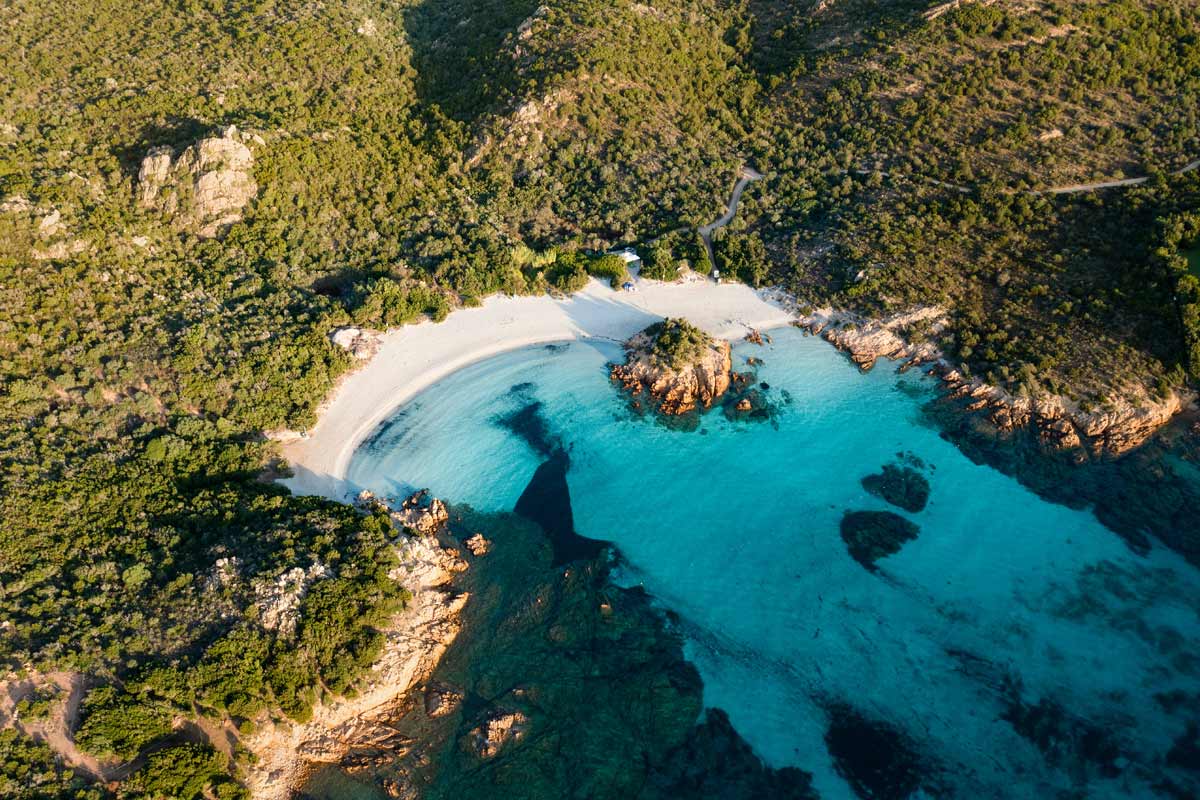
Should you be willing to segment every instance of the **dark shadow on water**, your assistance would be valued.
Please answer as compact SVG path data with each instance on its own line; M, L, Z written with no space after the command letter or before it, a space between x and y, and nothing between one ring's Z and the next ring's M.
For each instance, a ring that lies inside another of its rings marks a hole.
M549 458L557 451L562 449L561 443L552 433L549 425L542 412L543 406L541 402L532 398L533 384L523 383L510 388L509 395L515 397L521 404L516 410L495 416L492 423L523 440L536 454L544 458Z
M570 461L565 449L559 448L550 458L539 466L517 502L515 512L520 516L540 526L549 539L553 550L553 565L558 566L576 561L596 559L605 548L606 543L580 536L575 530L569 489L566 476Z

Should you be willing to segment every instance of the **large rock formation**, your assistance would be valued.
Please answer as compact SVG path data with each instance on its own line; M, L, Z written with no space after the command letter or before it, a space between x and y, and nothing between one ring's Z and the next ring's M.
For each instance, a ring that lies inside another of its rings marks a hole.
M142 161L138 176L137 194L140 205L172 216L179 227L192 231L202 237L214 237L242 218L243 208L257 195L258 187L253 177L253 156L237 129L231 126L219 136L202 139L177 154L171 146L153 147Z
M1021 398L977 378L966 376L950 364L932 340L946 325L945 311L936 307L926 307L874 321L830 309L819 309L798 320L797 325L819 335L844 352L863 370L870 370L879 358L902 359L909 365L928 363L940 374L951 395L969 402L968 412L985 412L991 424L1004 433L1027 429L1035 433L1046 451L1078 450L1082 459L1085 452L1097 456L1120 455L1139 446L1185 407L1192 398L1173 390L1163 397L1154 396L1140 383L1113 388L1112 398L1100 409L1086 410L1064 396L1047 394Z
M669 416L683 415L701 408L707 409L730 388L732 364L730 343L716 340L684 320L668 319L649 327L625 343L627 363L611 367L611 378L636 397L644 395L659 413Z
M256 758L247 769L246 782L255 800L282 800L293 797L313 765L340 763L352 749L368 746L385 753L402 747L406 744L388 722L399 706L426 681L461 629L460 615L469 597L448 587L453 575L466 567L454 548L443 547L434 536L412 536L401 534L396 548L400 565L389 575L413 594L406 608L379 629L383 637L382 653L358 686L354 697L327 698L315 706L311 720L302 724L284 719L259 718L257 729L241 742ZM447 696L444 701L451 704L457 701Z
M1139 446L1182 410L1188 399L1172 390L1164 397L1153 396L1142 386L1129 386L1098 409L1085 410L1073 401L1058 395L1042 395L1035 397L1017 397L1001 389L967 377L955 370L942 370L942 379L948 386L951 396L968 402L967 410L985 413L990 423L1002 432L1009 433L1024 429L1033 431L1044 449L1049 451L1078 450L1096 456L1121 455Z
M902 359L918 362L939 360L942 354L931 341L913 344L913 334L917 329L934 335L945 326L946 312L937 306L919 308L884 319L870 320L830 309L817 310L800 319L798 325L825 339L849 355L850 359L864 371L871 369L879 358Z

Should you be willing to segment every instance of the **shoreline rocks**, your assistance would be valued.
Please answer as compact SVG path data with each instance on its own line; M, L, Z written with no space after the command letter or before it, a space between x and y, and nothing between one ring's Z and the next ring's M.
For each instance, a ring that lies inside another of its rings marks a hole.
M428 489L422 489L402 501L398 509L376 497L370 490L363 490L356 498L355 505L364 510L382 509L386 511L394 524L400 530L411 531L419 535L430 536L443 532L449 523L449 513L445 503L439 499L431 496Z
M727 341L716 340L683 320L669 319L649 327L626 342L626 364L611 366L610 378L636 399L643 396L663 416L681 416L695 411L708 409L730 388L732 373L731 347Z
M422 689L462 629L461 613L471 595L449 588L454 575L467 568L456 548L441 543L436 535L412 535L404 533L406 514L415 511L440 519L429 511L438 503L443 512L446 506L422 491L405 501L398 512L390 509L389 505L365 491L357 503L361 509L387 509L399 534L396 551L400 564L388 575L412 593L410 603L379 631L384 636L381 655L361 680L353 697L334 697L317 704L309 721L301 724L284 718L259 720L255 731L241 742L255 756L245 780L255 800L284 800L295 796L315 765L341 763L352 751L366 747L383 750L404 745L389 722L397 708ZM431 714L447 714L461 699L444 691L435 701L422 696L422 705L432 707ZM436 529L444 528L444 519Z
M1101 409L1086 412L1074 402L1060 395L1018 397L977 377L968 377L953 366L931 339L946 327L946 311L931 305L875 321L824 307L799 318L795 325L819 336L846 353L861 370L869 371L881 357L905 361L902 370L921 365L931 365L931 373L939 376L949 397L965 402L965 413L983 413L988 423L1004 435L1027 429L1035 434L1043 449L1051 453L1076 450L1080 458L1120 456L1141 445L1182 410L1193 398L1173 390L1164 398L1155 397L1142 385L1129 385Z

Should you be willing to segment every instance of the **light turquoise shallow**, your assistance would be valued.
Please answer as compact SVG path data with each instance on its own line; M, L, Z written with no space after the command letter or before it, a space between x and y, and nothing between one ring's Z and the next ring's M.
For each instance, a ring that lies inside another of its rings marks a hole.
M627 561L620 580L641 584L683 620L688 652L705 681L705 703L725 709L735 726L767 762L810 770L823 798L854 797L825 750L823 701L841 701L900 726L940 761L957 797L1045 797L1074 786L1092 797L1149 796L1164 755L1185 725L1153 699L1173 689L1200 692L1200 574L1161 547L1144 559L1133 554L1091 514L1043 502L1004 474L973 464L924 422L919 408L933 396L930 379L883 364L865 376L821 341L784 328L767 348L736 346L735 365L751 355L765 359L758 378L792 395L776 426L728 422L716 411L703 418L702 431L682 433L631 416L607 377L606 362L620 358L619 348L602 341L522 349L470 366L432 387L397 412L354 457L349 480L395 498L414 486L481 510L510 511L541 459L522 440L493 423L496 416L517 407L509 388L527 381L555 435L571 448L569 482L578 532L615 543ZM1005 674L1021 680L1026 701L1052 698L1074 714L1112 729L1129 761L1118 779L1075 774L1051 764L1004 720L995 681ZM870 573L850 558L838 532L845 509L890 509L859 483L903 450L932 465L929 507L909 517L921 526L921 535ZM984 659L970 669L948 651Z

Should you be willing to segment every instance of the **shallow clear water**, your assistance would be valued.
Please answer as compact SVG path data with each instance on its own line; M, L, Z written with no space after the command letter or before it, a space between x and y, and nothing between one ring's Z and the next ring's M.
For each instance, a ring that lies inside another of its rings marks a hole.
M700 430L680 433L633 415L607 377L606 362L620 358L619 348L599 341L523 349L473 365L433 386L398 411L354 456L349 480L393 498L426 486L436 495L486 511L510 511L544 457L497 420L535 402L552 435L570 449L569 487L577 532L615 543L625 559L621 580L643 584L664 607L680 615L689 655L705 680L705 702L726 710L736 728L769 764L805 768L825 798L854 797L825 744L830 704L845 703L904 732L939 770L950 794L971 797L1045 797L1074 786L1092 797L1157 796L1166 754L1183 731L1200 691L1200 574L1163 548L1138 557L1090 514L1044 502L1001 473L971 463L925 422L920 410L935 388L919 374L899 374L885 362L865 376L825 343L789 328L775 332L773 346L735 346L735 369L748 355L765 359L757 374L781 409L774 424L730 422L717 410L703 417ZM838 527L846 510L892 510L920 525L920 535L870 572L850 557ZM867 493L859 481L905 451L922 459L932 492L926 509L910 515ZM1021 733L1007 717L1018 699L1027 708L1044 700L1066 711ZM1088 760L1085 729L1103 731L1120 755Z

